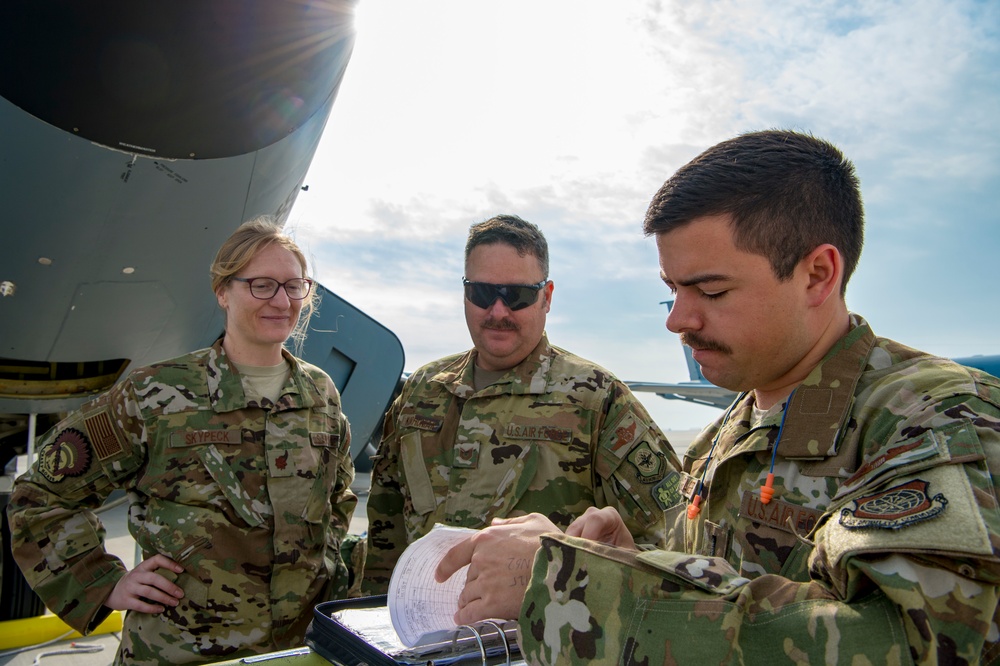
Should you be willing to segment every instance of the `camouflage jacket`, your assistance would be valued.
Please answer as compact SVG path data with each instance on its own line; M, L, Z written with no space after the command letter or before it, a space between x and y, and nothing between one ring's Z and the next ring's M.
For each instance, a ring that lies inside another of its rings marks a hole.
M127 613L117 663L145 664L209 662L301 644L314 603L345 594L346 572L338 550L357 501L350 489L353 473L348 422L340 411L340 397L330 378L321 370L284 353L293 370L277 403L247 401L241 380L218 342L214 347L137 370L93 402L74 412L43 437L37 463L17 481L9 506L13 552L30 585L53 612L82 634L95 627L110 611L102 605L125 572L122 562L104 550L104 528L93 512L115 488L124 489L130 499L129 530L147 558L160 552L185 566L183 574L159 570L185 590L179 605L158 615Z
M522 609L520 628L530 662L711 663L756 663L782 655L798 664L905 663L989 663L1000 658L998 600L1000 589L1000 504L994 479L1000 479L1000 379L874 336L862 318L852 315L852 328L789 398L783 434L781 407L751 427L752 394L739 397L728 414L707 428L685 453L682 503L667 511L667 550L638 554L560 536L545 537ZM689 521L686 511L703 474L707 492L698 516ZM763 504L760 493L776 445L774 498Z
M661 499L669 480L676 495L680 462L661 431L627 387L602 367L549 345L545 336L531 354L495 383L478 392L473 389L474 350L426 365L409 377L385 419L383 437L374 463L368 509L368 552L362 589L369 593L386 592L392 568L406 545L427 533L436 522L475 528L487 525L495 517L511 517L539 511L563 528L590 506L617 508L637 541L653 545L663 540L662 508L669 503Z

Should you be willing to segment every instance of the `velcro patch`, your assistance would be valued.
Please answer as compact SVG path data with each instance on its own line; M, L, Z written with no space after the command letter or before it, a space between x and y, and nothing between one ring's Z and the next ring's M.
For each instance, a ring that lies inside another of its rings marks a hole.
M632 449L634 444L642 438L648 430L648 426L639 422L633 413L630 410L625 416L618 421L614 428L614 439L609 447L619 459L624 458Z
M214 429L210 430L203 430L171 433L171 444L176 447L221 444L240 444L242 441L242 430L238 429Z
M478 468L478 464L480 449L480 442L460 442L455 445L454 456L452 467L457 468L474 469Z
M663 458L653 451L648 442L643 441L637 447L636 445L626 459L638 470L638 481L645 483L651 483L659 479L659 475L664 463Z
M661 509L665 510L680 503L682 500L680 485L681 485L681 475L676 471L670 471L657 485L653 486L651 493L653 498Z
M89 469L91 461L90 444L85 434L75 428L69 428L60 432L51 443L44 447L39 454L38 469L47 480L53 483L58 483L67 477L76 477L82 475Z
M911 553L934 551L959 552L965 554L992 557L994 550L984 513L992 513L995 509L980 506L964 466L957 464L947 464L924 470L920 473L921 483L927 482L947 497L949 508L946 520L922 520L903 529L862 529L848 528L839 520L840 510L853 503L845 501L836 512L838 519L826 521L817 531L815 538L816 544L828 553L826 561L839 564L845 557L868 552L884 553L888 552ZM893 481L898 488L916 477L910 476ZM841 592L846 589L846 581L834 581ZM866 490L865 495L870 498L877 494L874 490Z
M399 417L399 428L415 428L421 430L432 432L438 432L442 427L443 423L442 419L415 414L404 414Z
M339 446L340 440L339 434L323 432L310 432L309 434L312 445L319 447L335 447Z
M765 505L761 500L759 492L745 492L742 497L740 512L740 517L756 523L761 523L773 528L801 536L806 536L815 526L817 522L824 512L820 510L797 505L775 498Z
M572 430L553 426L541 425L533 425L509 423L506 428L504 435L507 439L541 440L562 443L569 443L572 438Z
M107 410L105 409L89 416L84 419L84 425L91 438L92 446L99 460L105 460L123 451L123 444Z
M931 497L928 490L930 484L925 480L916 479L881 492L858 498L840 511L840 524L849 529L881 528L895 530L936 517L943 512L949 501L941 494Z
M682 498L688 501L692 501L698 489L699 482L699 478L692 475L686 472L681 472L681 480L679 488Z
M887 462L917 448L922 445L922 440L917 440L891 448L887 450L863 465L850 477L843 484L849 485L863 478L871 472L879 468Z

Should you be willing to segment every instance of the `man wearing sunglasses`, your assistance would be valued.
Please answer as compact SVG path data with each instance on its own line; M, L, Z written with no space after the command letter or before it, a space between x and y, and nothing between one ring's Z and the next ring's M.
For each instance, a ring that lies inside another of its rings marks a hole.
M562 528L590 507L614 507L638 544L656 544L662 537L662 510L681 498L677 489L679 459L643 406L622 382L600 366L550 345L544 330L555 286L548 278L548 247L538 227L509 214L472 225L466 245L464 287L466 319L474 348L430 363L411 375L385 418L383 437L374 463L368 507L368 552L362 589L371 594L385 593L395 563L406 545L427 533L436 522L479 529L498 519L539 512Z

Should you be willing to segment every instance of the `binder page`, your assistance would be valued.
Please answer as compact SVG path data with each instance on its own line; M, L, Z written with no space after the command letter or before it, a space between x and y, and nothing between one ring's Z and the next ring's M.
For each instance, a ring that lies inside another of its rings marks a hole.
M458 598L465 584L468 566L464 567L443 583L437 583L434 578L434 572L442 558L450 549L476 532L476 530L436 524L428 534L412 543L404 550L391 575L387 601L392 624L402 642L409 648L419 643L422 635L455 628L454 615L458 608Z

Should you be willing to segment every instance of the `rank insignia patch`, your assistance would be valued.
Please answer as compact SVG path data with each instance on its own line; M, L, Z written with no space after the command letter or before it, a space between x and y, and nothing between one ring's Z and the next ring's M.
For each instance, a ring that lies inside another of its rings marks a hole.
M478 468L478 461L480 449L480 442L460 442L455 445L454 456L452 466L456 468L473 469Z
M917 479L874 494L859 498L840 511L840 523L845 527L852 529L879 528L884 529L897 529L936 517L944 510L948 500L941 494L931 497L928 490L929 482Z
M74 477L82 475L89 469L91 459L90 446L85 434L78 430L69 428L59 433L53 442L40 451L38 469L47 480L54 483L60 482L66 477Z

